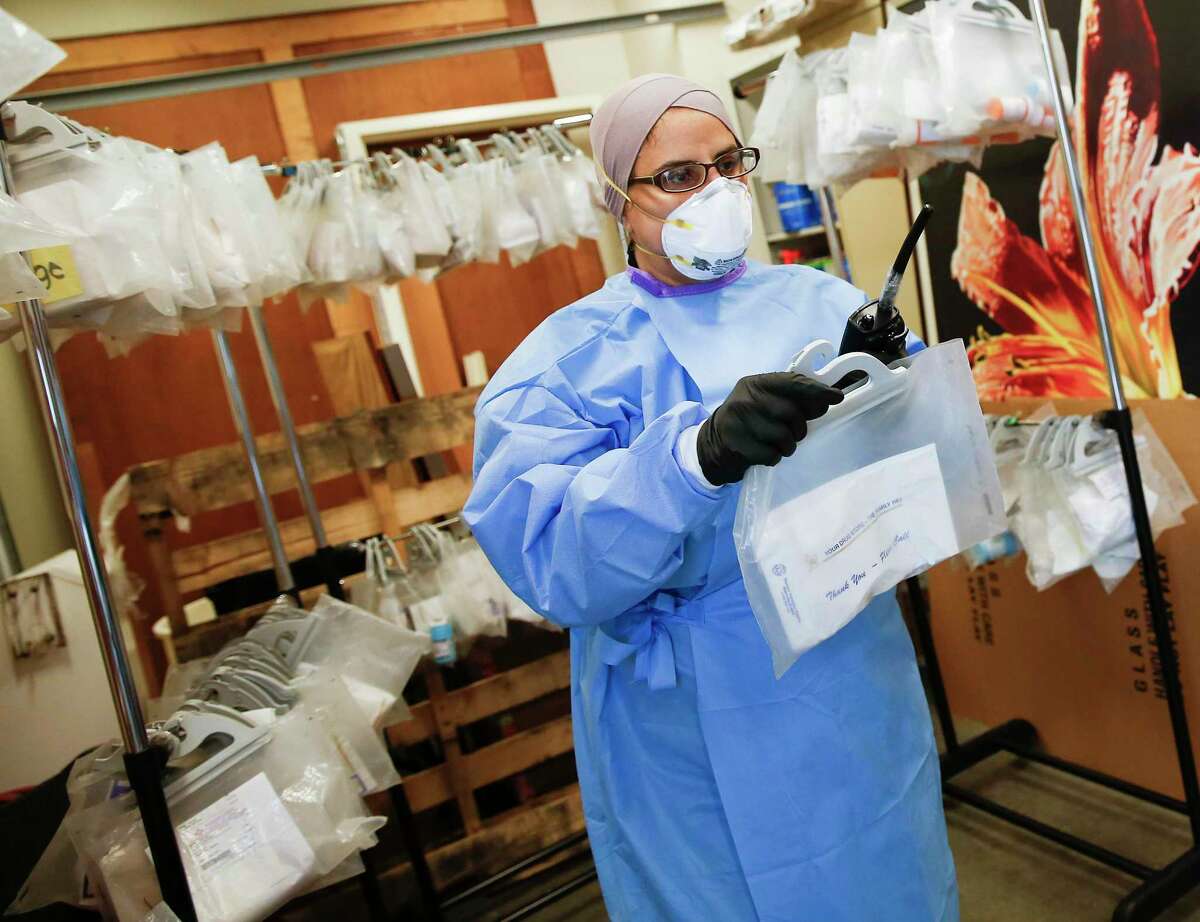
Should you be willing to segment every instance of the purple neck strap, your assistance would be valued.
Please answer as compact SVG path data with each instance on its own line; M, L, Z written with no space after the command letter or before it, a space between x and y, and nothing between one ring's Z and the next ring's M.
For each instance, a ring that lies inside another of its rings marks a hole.
M631 281L654 296L659 298L688 296L707 293L718 290L737 281L747 271L748 265L744 260L739 266L715 280L687 285L669 285L657 279L644 271L634 267L628 267L627 273Z

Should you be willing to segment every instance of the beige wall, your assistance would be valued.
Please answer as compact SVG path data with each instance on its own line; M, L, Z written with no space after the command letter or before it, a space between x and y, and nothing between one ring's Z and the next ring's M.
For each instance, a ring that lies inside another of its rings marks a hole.
M54 594L66 644L29 659L14 659L5 649L0 657L0 740L4 741L5 758L0 758L0 790L36 784L53 775L84 749L118 736L119 729L87 597L74 554L63 554L38 569L51 573ZM141 680L136 656L133 660L135 679ZM125 637L126 648L132 650L132 640L126 628ZM145 701L144 683L138 682L139 692Z
M168 0L46 0L4 0L3 9L49 38L62 39L133 32L293 14L322 12L336 9L410 2L410 0Z
M22 565L27 568L48 558L71 545L70 531L60 501L53 462L30 381L24 355L10 343L0 344L0 493Z

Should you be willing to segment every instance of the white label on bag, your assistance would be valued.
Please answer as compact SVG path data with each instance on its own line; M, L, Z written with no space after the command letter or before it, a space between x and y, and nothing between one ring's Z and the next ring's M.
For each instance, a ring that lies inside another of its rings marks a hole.
M770 511L764 531L758 565L766 579L791 644L798 651L806 650L840 630L876 595L895 586L899 582L958 552L957 540L935 446L931 444L876 463L836 479Z
M1105 500L1111 501L1123 495L1128 495L1128 485L1122 461L1118 456L1115 462L1089 475L1089 479Z
M311 876L315 866L315 854L264 773L260 773L177 826L178 839L192 867L188 876L197 892L198 910L202 904L221 919L238 918L260 906L277 905Z
M408 607L413 621L413 629L418 632L429 634L435 625L448 622L449 618L443 602L443 597L439 595L412 604Z

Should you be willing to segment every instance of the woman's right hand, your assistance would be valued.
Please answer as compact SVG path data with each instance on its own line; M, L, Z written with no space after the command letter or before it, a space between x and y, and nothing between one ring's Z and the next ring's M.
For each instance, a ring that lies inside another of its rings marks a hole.
M738 381L727 400L703 423L697 437L697 455L705 478L715 486L741 481L751 465L775 466L783 457L790 457L807 432L807 421L821 417L831 406L842 402L842 392L798 373L778 372L744 377Z

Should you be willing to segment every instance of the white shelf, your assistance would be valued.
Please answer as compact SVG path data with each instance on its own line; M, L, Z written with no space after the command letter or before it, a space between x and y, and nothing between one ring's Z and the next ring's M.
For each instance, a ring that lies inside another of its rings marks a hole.
M819 225L792 232L784 231L768 234L766 238L769 243L785 242L812 236L825 235L825 229L823 225Z

